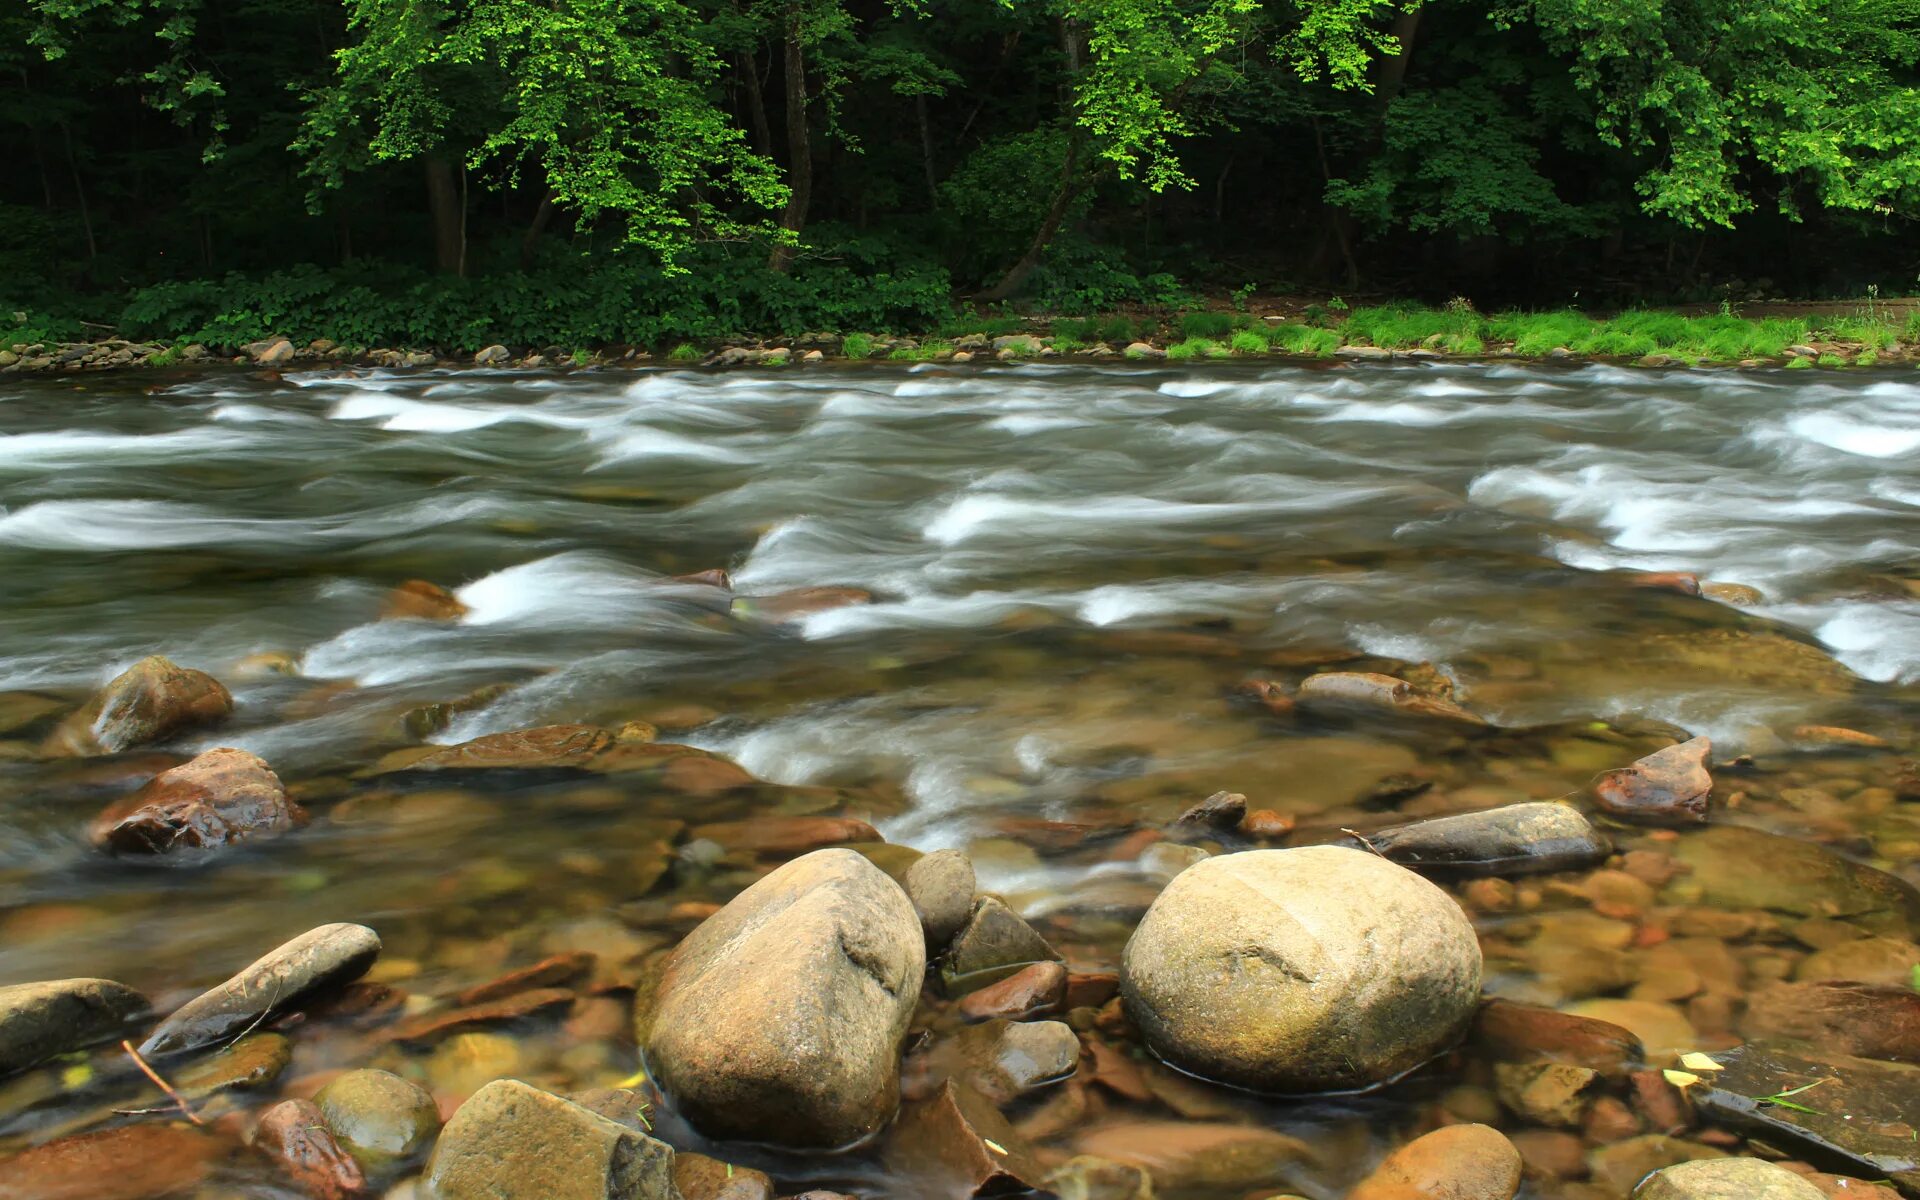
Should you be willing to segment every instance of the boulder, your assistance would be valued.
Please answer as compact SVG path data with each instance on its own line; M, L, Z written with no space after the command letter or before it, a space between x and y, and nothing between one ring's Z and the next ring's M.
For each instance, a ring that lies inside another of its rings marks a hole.
M1447 893L1409 870L1363 851L1323 846L1289 850L1259 850L1211 858L1177 875L1152 905L1126 946L1121 989L1127 1011L1152 1048L1171 1063L1204 1077L1265 1090L1302 1092L1361 1087L1392 1080L1455 1042L1474 1016L1480 995L1481 953L1472 926Z
M224 720L233 710L233 701L229 691L209 674L178 666L162 656L151 656L138 662L115 678L85 706L57 727L43 747L47 753L59 755L114 753L163 741L178 733Z
M281 1102L262 1115L251 1140L255 1149L275 1161L282 1173L307 1200L359 1200L370 1192L360 1164L344 1149L326 1125L319 1107L310 1100L293 1099Z
M258 1021L265 1014L285 1009L310 993L358 979L376 959L382 946L378 935L366 926L338 923L317 927L273 950L223 983L191 1001L167 1018L141 1045L142 1054L158 1055L191 1049L225 1039Z
M1366 836L1367 846L1390 860L1426 874L1445 877L1512 876L1570 869L1603 861L1611 852L1611 844L1577 809L1556 802L1534 802L1430 819L1383 829Z
M120 983L102 979L76 978L0 987L0 1076L23 1070L53 1057L122 1035L128 1024L148 1008L145 997Z
M436 1200L677 1200L672 1149L659 1141L562 1098L510 1079L491 1082L465 1101L448 1122L434 1149L425 1173L426 1192Z
M1677 825L1705 823L1713 781L1705 763L1712 748L1709 738L1697 737L1642 758L1630 766L1605 773L1594 784L1595 799L1605 812L1620 819L1650 824Z
M1061 956L1029 925L997 898L987 896L975 903L965 925L954 937L948 949L946 972L951 979L960 979L1000 968L1050 960L1058 961Z
M217 747L154 777L139 790L108 807L94 820L89 834L96 847L120 854L161 854L179 850L203 850L286 832L306 822L306 811L289 798L279 778L262 759L244 750Z
M475 353L473 360L475 365L484 366L494 365L505 362L510 356L510 352L504 345L494 344L486 347Z
M431 1095L417 1084L381 1069L356 1069L331 1079L313 1098L327 1126L356 1161L368 1170L377 1171L414 1158L425 1150L440 1128L439 1111Z
M669 958L645 1024L654 1078L683 1115L705 1134L800 1146L833 1147L863 1140L883 1127L897 1106L901 1043L917 1000L925 969L924 934L911 903L896 883L851 849L827 849L796 859L761 879L696 928Z
M1502 1134L1484 1124L1452 1125L1424 1135L1395 1151L1349 1193L1348 1200L1511 1200L1517 1193L1523 1176L1520 1152Z
M1825 1200L1824 1193L1804 1177L1776 1164L1757 1159L1729 1158L1697 1160L1663 1168L1649 1176L1633 1193L1634 1200Z
M929 951L935 953L943 949L966 922L972 910L976 885L975 870L966 854L948 848L926 855L910 866L903 879L904 888L920 919Z

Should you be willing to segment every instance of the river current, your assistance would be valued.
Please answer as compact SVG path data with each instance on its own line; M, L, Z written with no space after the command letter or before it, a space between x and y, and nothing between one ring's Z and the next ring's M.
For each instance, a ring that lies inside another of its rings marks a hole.
M870 821L893 844L969 850L981 878L1089 968L1110 968L1156 877L1109 852L1105 832L1157 827L1216 789L1296 821L1296 844L1414 817L1577 793L1596 773L1686 734L1711 736L1715 759L1758 763L1739 820L1919 879L1920 807L1891 786L1920 706L1920 380L1911 372L1668 371L1488 364L1186 367L1007 365L720 372L218 372L0 380L0 984L80 975L118 978L174 1003L322 920L364 921L388 939L378 978L422 995L444 994L555 948L637 957L685 931L662 914L680 900L722 901L752 875L658 843L661 825L827 808ZM635 720L785 787L745 800L631 794L615 781L547 778L396 789L366 770L395 749L541 725ZM87 843L86 822L110 800L186 754L228 744L261 754L315 814L308 828L188 867L108 859ZM153 753L48 762L35 753L47 721L150 653L210 672L234 691L234 720ZM1326 665L1440 679L1499 735L1476 743L1387 723L1286 721L1245 700L1247 679L1293 680ZM616 1035L588 1054L562 1029L539 1027L484 1036L504 1070L572 1089L610 1084L636 1067ZM1546 1004L1626 993L1646 972L1638 959L1614 982L1564 979L1513 937L1506 960L1489 948L1488 990ZM1376 1100L1314 1187L1330 1190L1462 1076ZM1245 1118L1329 1140L1355 1116L1347 1103L1248 1103ZM468 609L459 620L379 619L383 596L409 578L444 584ZM74 1107L0 1104L0 1151L67 1129ZM759 599L810 588L859 589L871 598L787 616ZM805 1170L876 1195L913 1195L875 1167ZM300 1051L286 1079L366 1062L331 1042ZM437 1092L471 1091L471 1062L408 1061ZM1850 728L1890 749L1808 746L1805 726ZM675 575L727 569L737 605ZM237 1171L224 1195L277 1195L266 1176ZM408 714L465 697L434 729Z

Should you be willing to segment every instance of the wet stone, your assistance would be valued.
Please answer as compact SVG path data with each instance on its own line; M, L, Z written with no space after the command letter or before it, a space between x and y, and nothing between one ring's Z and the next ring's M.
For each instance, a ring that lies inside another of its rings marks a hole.
M967 1020L976 1021L1003 1018L1018 1020L1060 1008L1066 994L1068 975L1065 967L1057 962L1039 962L1031 965L1002 980L964 996L960 1004L960 1012Z
M1494 1074L1498 1095L1509 1110L1533 1123L1558 1128L1576 1128L1581 1125L1595 1085L1601 1076L1594 1069L1570 1064L1550 1063L1496 1063Z
M1654 1001L1612 998L1600 998L1568 1006L1567 1013L1615 1025L1628 1031L1639 1041L1649 1062L1665 1065L1680 1055L1696 1048L1697 1037L1684 1012L1670 1004Z
M162 854L185 850L203 850L284 833L306 822L306 812L289 798L279 778L263 760L244 750L221 748L208 751L157 776L133 794L107 808L94 821L89 835L101 849L124 854Z
M922 856L907 869L901 883L921 920L929 953L940 953L967 921L973 906L976 883L974 868L967 856L959 851L949 849Z
M1709 1119L1819 1165L1850 1174L1889 1178L1908 1196L1920 1193L1920 1066L1876 1061L1784 1043L1757 1042L1713 1055L1724 1068L1690 1091L1697 1109ZM1765 1097L1780 1097L1790 1104L1765 1104ZM1804 1089L1784 1098L1790 1089Z
M965 925L951 942L944 971L949 979L957 980L995 969L1047 960L1058 960L1061 956L1033 928L998 899L984 896L975 904Z
M332 1080L313 1097L327 1125L349 1153L368 1171L380 1171L423 1153L440 1128L439 1111L431 1096L418 1085L384 1070L360 1069L347 1072Z
M1395 1151L1348 1194L1348 1200L1511 1200L1518 1192L1522 1176L1522 1159L1513 1144L1497 1131L1480 1123L1450 1126L1424 1135Z
M326 1126L320 1108L310 1100L286 1100L263 1113L252 1138L253 1148L274 1160L282 1174L309 1200L359 1200L369 1194L369 1187L361 1167Z
M291 1042L282 1034L271 1032L252 1033L206 1059L174 1072L169 1080L180 1093L190 1099L197 1099L230 1089L249 1090L263 1087L277 1079L290 1063L292 1054Z
M1662 894L1667 903L1698 903L1721 909L1758 909L1804 917L1842 918L1873 932L1906 937L1920 913L1920 897L1911 885L1891 875L1848 860L1817 844L1739 826L1716 825L1682 835L1674 845L1673 856L1689 870L1675 877Z
M1077 1137L1072 1147L1079 1153L1147 1171L1154 1183L1154 1194L1236 1194L1238 1190L1291 1185L1306 1176L1318 1157L1304 1141L1276 1132L1249 1125L1190 1121L1131 1120L1096 1128Z
M1836 980L1872 984L1904 984L1914 980L1914 968L1920 964L1920 945L1897 938L1871 937L1841 943L1819 951L1802 960L1795 969L1795 978L1804 981Z
M189 1194L209 1177L217 1162L232 1151L230 1142L183 1123L149 1122L56 1139L0 1162L0 1200L157 1200Z
M907 1107L888 1135L884 1156L889 1171L911 1186L910 1194L952 1200L1022 1191L1039 1187L1045 1169L995 1106L965 1085L949 1080L932 1096Z
M1213 831L1231 831L1238 827L1246 815L1248 807L1246 796L1238 793L1220 791L1214 793L1179 816L1174 823L1176 830Z
M1451 877L1480 876L1513 876L1565 870L1600 862L1611 852L1611 844L1576 810L1564 804L1544 802L1515 805L1395 826L1366 835L1367 846L1395 862L1427 874Z
M1058 1021L1024 1022L994 1021L958 1032L948 1055L936 1055L951 1064L951 1073L961 1076L968 1085L994 1103L1004 1105L1026 1093L1072 1075L1080 1058L1080 1041L1069 1027Z
M227 689L206 672L180 667L160 655L144 658L111 681L89 704L68 718L50 736L44 748L49 754L72 755L112 753L164 741L176 734L224 720L233 710L233 700Z
M1831 981L1773 984L1749 995L1740 1028L1747 1039L1787 1038L1808 1041L1821 1049L1859 1057L1920 1064L1920 994L1907 984L1881 986Z
M1486 722L1450 700L1423 693L1406 680L1378 673L1350 672L1331 672L1307 677L1299 686L1298 699L1301 704L1331 709L1372 710L1470 727L1484 727Z
M415 579L403 582L391 590L383 601L380 614L383 619L413 618L434 621L456 621L470 611L468 607L444 587L424 580Z
M123 1035L130 1022L147 1010L147 1001L141 994L112 980L82 978L0 986L0 1076L23 1070L55 1056Z
M497 1000L523 992L569 984L592 972L597 960L595 955L581 950L552 955L540 961L459 993L455 999L455 1006L464 1008Z
M1620 819L1650 824L1669 825L1699 824L1706 820L1713 781L1705 763L1712 748L1709 738L1697 737L1642 758L1630 766L1604 774L1594 785L1594 797L1605 812Z
M166 1019L140 1047L145 1055L165 1054L209 1044L242 1030L266 1014L286 1009L311 992L348 983L365 973L382 949L378 935L363 925L337 923L316 928L276 948L222 984L189 1002Z
M730 850L777 856L793 857L817 849L854 843L881 842L881 835L867 822L847 817L781 817L763 816L745 820L698 825L689 830L688 838L710 840Z
M1115 1162L1090 1155L1077 1155L1052 1170L1043 1182L1044 1191L1061 1200L1152 1200L1153 1184L1151 1175L1139 1166Z
M1650 1176L1633 1192L1633 1200L1823 1200L1823 1193L1805 1178L1776 1164L1750 1158L1725 1158L1710 1160L1698 1160L1664 1168Z
M773 1200L775 1192L772 1180L765 1172L730 1164L701 1154L678 1152L673 1157L673 1179L683 1200Z
M512 1079L491 1083L468 1099L448 1122L434 1149L424 1177L433 1200L675 1200L674 1153L666 1144L566 1100Z
M428 1013L403 1021L386 1031L385 1037L392 1042L427 1043L454 1033L492 1025L508 1023L543 1014L557 1014L574 1003L575 992L562 988L540 988L512 993L493 1000L440 1012Z
M557 725L492 734L447 747L400 765L396 769L419 771L525 769L588 769L596 756L615 742L612 732L595 726Z

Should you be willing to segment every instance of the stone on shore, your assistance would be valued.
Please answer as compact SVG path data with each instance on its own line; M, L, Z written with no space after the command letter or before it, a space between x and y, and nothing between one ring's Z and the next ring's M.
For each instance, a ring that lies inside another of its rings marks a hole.
M1650 1175L1633 1193L1634 1200L1825 1200L1824 1192L1800 1175L1776 1164L1752 1158L1729 1157L1725 1158L1696 1160L1667 1167Z
M91 701L56 728L43 747L46 753L57 755L86 755L118 752L163 741L178 733L219 722L233 711L233 699L227 689L206 672L181 667L158 655L140 660L111 681Z
M1348 1200L1512 1200L1520 1188L1523 1160L1508 1138L1484 1124L1464 1124L1446 1127L1424 1135L1395 1151L1349 1193Z
M1126 1009L1150 1046L1170 1062L1203 1077L1268 1091L1306 1092L1367 1086L1392 1079L1424 1062L1458 1039L1473 1017L1480 998L1481 954L1472 926L1448 894L1411 871L1363 851L1325 846L1290 850L1261 850L1210 858L1175 877L1150 908L1126 946L1121 977Z
M1598 805L1607 813L1620 819L1651 824L1680 825L1705 823L1713 782L1706 763L1712 747L1709 738L1697 737L1642 758L1628 767L1604 773L1593 787Z
M926 855L911 865L903 878L904 888L920 919L929 953L940 953L967 921L972 909L976 884L975 872L970 860L961 851L946 849Z
M0 1076L23 1070L53 1057L122 1035L128 1024L147 1009L147 1000L139 993L117 982L102 979L76 978L0 987Z
M435 1146L425 1174L426 1192L436 1200L676 1200L673 1150L662 1142L564 1099L509 1078L490 1083L465 1101L450 1119Z
M1512 876L1570 869L1603 861L1611 852L1611 844L1573 807L1555 802L1532 802L1437 818L1391 827L1367 835L1368 846L1388 859L1418 871L1445 876Z
M330 1081L313 1097L327 1126L362 1167L373 1172L413 1158L424 1151L440 1128L439 1111L431 1095L417 1084L381 1069L359 1069L346 1072Z
M306 812L289 798L282 783L265 761L243 749L215 748L158 775L134 793L108 807L94 820L89 836L98 848L122 854L163 854L178 850L203 850L287 832L306 822Z
M709 1137L739 1137L796 1146L835 1147L863 1140L882 1128L898 1106L900 1046L917 1000L925 969L924 934L913 906L899 886L857 852L828 848L792 861L753 884L689 935L670 957L645 1023L654 1077L683 1116Z
M315 928L278 947L216 987L188 1002L164 1021L141 1045L142 1054L152 1055L178 1052L220 1041L256 1022L262 1015L283 1010L310 993L350 982L366 972L380 952L381 944L378 934L363 925L336 923Z

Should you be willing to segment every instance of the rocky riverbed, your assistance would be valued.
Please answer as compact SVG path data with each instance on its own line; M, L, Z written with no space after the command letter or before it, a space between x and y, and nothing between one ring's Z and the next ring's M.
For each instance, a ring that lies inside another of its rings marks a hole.
M1697 1200L1920 1196L1920 769L1913 761L1914 468L1884 448L1920 416L1920 391L1766 395L1781 433L1734 453L1748 399L1590 377L1612 408L1545 376L1381 371L1344 397L1302 372L1247 382L1174 375L1143 384L1001 367L993 392L925 372L796 394L782 381L671 376L612 397L562 380L507 396L375 375L194 383L159 399L22 391L0 452L0 547L14 558L0 714L0 1198L505 1200L910 1197ZM1652 511L1703 471L1688 523Z

